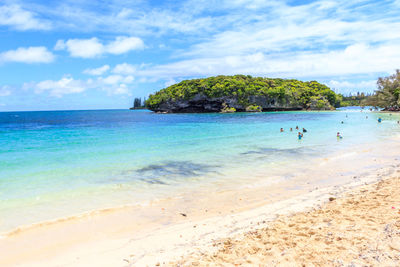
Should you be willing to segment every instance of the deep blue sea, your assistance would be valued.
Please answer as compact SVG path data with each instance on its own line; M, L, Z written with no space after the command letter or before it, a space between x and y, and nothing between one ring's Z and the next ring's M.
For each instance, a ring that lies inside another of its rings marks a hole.
M291 163L306 161L310 157L320 157L353 145L375 142L400 132L397 115L362 112L358 109L347 109L341 111L307 112L236 113L232 114L156 114L146 110L134 111L122 110L67 111L21 112L0 112L0 231L39 221L104 207L129 204L173 195L180 191L200 185L221 186L258 179L271 179L285 173ZM307 129L302 140L298 140L296 126ZM382 123L377 123L378 116L384 119ZM337 140L337 131L344 139Z

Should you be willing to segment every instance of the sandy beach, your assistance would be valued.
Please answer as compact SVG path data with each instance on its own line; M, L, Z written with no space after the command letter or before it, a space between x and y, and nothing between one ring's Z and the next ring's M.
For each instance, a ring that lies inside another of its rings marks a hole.
M297 213L291 216L283 216L278 218L266 227L214 242L213 246L217 248L216 251L199 251L188 256L178 262L168 263L169 266L400 266L400 175L392 178L359 188L341 198L330 197L329 202L318 209Z

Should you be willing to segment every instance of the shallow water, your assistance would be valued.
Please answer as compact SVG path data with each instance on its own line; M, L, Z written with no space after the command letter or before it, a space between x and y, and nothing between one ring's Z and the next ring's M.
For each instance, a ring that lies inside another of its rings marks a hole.
M0 112L0 231L9 230L18 226L101 208L137 203L142 204L155 199L172 197L192 189L217 190L262 182L272 182L292 178L296 172L304 171L313 160L347 152L353 147L358 147L364 144L379 144L392 137L400 134L399 115L371 113L356 109L330 112L292 112L213 114L157 114L147 111L110 110L104 111ZM300 142L297 137L296 125L307 130ZM338 131L345 137L339 140L335 137ZM377 120L380 115L384 121L378 125ZM281 127L286 130L282 133L278 131Z

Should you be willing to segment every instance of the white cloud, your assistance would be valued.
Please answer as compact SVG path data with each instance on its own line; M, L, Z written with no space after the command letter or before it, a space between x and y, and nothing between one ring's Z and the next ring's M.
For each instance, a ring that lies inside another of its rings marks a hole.
M70 39L66 41L62 40L58 40L54 48L56 50L67 50L72 57L89 58L94 58L100 56L104 54L113 54L117 55L127 53L133 50L143 49L144 45L143 41L139 38L135 37L125 37L119 36L113 41L107 44L104 44L94 37L89 39Z
M110 85L114 85L120 83L123 79L123 77L119 75L112 75L108 76L104 78L100 78L101 81L106 84Z
M127 94L125 95L130 95L129 90L126 84L120 84L119 86L115 88L110 92L109 93L118 95Z
M133 50L143 49L144 45L143 41L139 38L135 37L124 37L120 36L116 38L116 40L110 43L106 46L106 49L108 53L115 54L117 55L126 53Z
M384 72L389 73L398 68L398 62L400 62L400 43L391 43L393 44L377 45L373 46L362 44L356 44L348 46L343 49L339 49L331 51L317 52L303 51L287 52L270 54L258 52L259 53L230 56L201 57L193 59L183 60L161 65L151 66L137 71L137 76L169 80L178 77L200 77L223 74L227 75L236 74L246 74L262 76L290 78L306 78L311 79L339 76L363 75L367 74L370 75Z
M108 65L103 65L102 67L91 69L85 69L83 72L83 73L91 75L98 76L103 74L109 70L110 68L110 66Z
M66 76L57 81L51 80L47 80L36 83L25 84L24 87L27 88L34 88L35 93L49 92L51 96L58 97L62 97L63 95L70 94L80 93L88 89L90 84L92 83L92 80L84 81L80 80L76 80L69 76Z
M72 57L91 58L93 58L102 55L104 52L104 48L103 44L101 44L97 38L92 38L90 39L70 39L65 42L64 40L58 40L54 49L57 50L65 50L65 49L69 52Z
M126 63L124 63L116 65L112 71L113 73L120 74L128 75L133 74L136 72L136 67L130 64Z
M0 62L10 62L31 63L48 63L53 62L55 57L54 56L50 51L48 51L46 47L41 46L39 47L29 47L27 48L21 47L15 50L11 50L0 53Z
M132 83L134 79L133 76L112 75L111 75L104 78L100 77L99 80L100 81L105 84L110 85L114 85L122 83Z
M3 97L11 95L11 88L9 86L5 85L6 86L0 86L0 97Z
M17 5L4 5L0 7L0 25L9 26L15 29L23 31L28 30L48 30L51 28L51 24L47 21L36 18L34 13L23 9Z
M25 83L22 88L26 90L32 89L36 94L48 93L51 96L59 98L69 94L77 94L82 93L88 90L99 90L107 92L109 95L120 94L130 95L130 88L128 85L134 81L134 77L129 75L128 76L118 75L111 75L104 77L99 77L96 79L89 79L85 80L75 79L70 75L66 75L59 80L46 80L38 82Z
M345 94L349 94L356 91L373 93L377 88L377 81L375 80L369 80L356 82L344 81L331 80L325 83L331 88L334 89L339 93Z

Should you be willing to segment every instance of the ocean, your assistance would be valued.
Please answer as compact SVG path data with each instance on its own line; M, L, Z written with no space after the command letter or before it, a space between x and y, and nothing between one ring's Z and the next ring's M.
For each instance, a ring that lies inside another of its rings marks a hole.
M305 172L312 160L351 151L352 147L367 145L378 145L385 140L400 134L399 115L369 112L358 109L345 109L337 111L248 113L218 114L158 114L145 110L40 111L34 112L0 112L0 231L8 231L17 227L103 208L146 203L153 200L167 198L192 190L207 190L211 192L260 183L278 182L282 179L290 179L299 172ZM303 127L307 130L300 141L296 135ZM384 118L382 123L377 122L378 117ZM342 136L342 140L336 137L338 131Z

